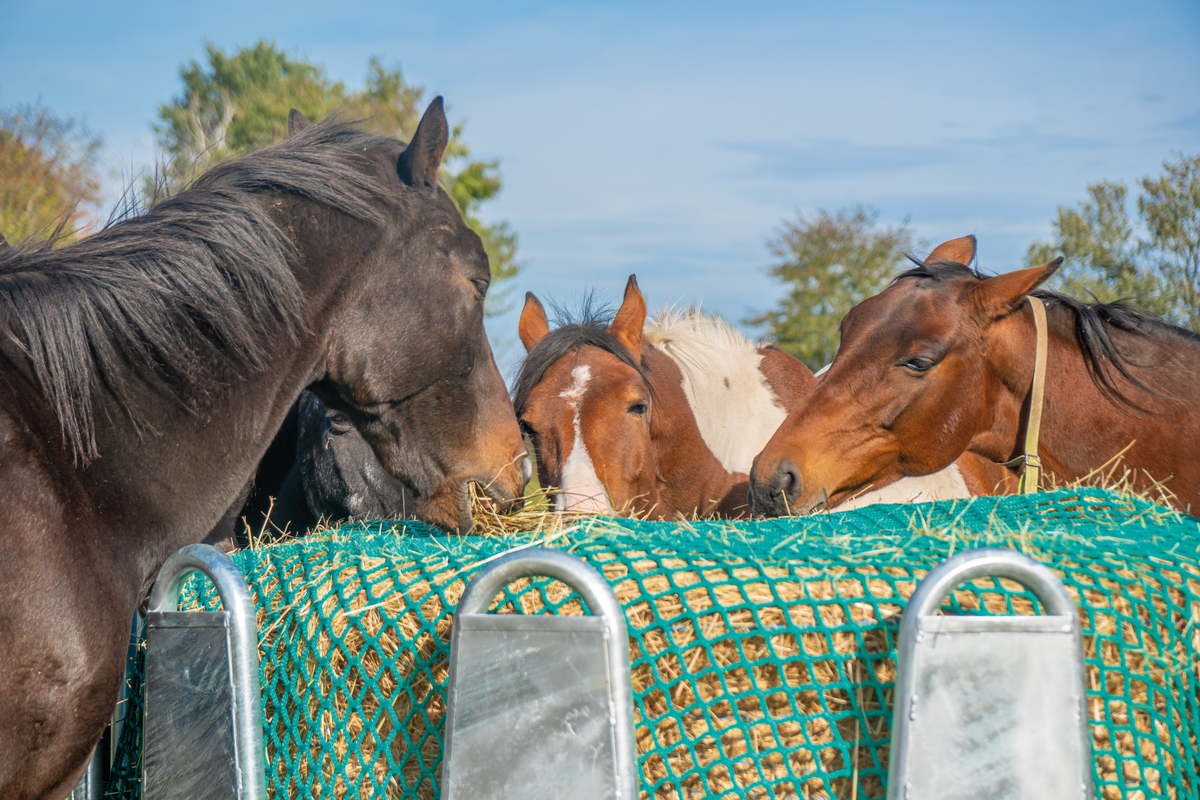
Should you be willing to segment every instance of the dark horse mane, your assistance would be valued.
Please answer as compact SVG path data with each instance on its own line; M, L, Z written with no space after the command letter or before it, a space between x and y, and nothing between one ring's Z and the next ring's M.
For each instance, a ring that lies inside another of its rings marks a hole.
M1121 392L1111 372L1113 368L1134 385L1155 396L1163 396L1133 375L1129 369L1133 362L1119 350L1110 333L1109 326L1146 338L1160 340L1168 336L1176 336L1200 346L1200 334L1158 319L1128 301L1120 300L1111 303L1087 302L1046 289L1038 289L1030 294L1044 301L1048 309L1060 307L1070 312L1074 321L1074 337L1083 354L1090 373L1099 388L1124 405L1139 407ZM975 279L981 281L991 277L967 266L953 261L924 262L909 255L916 266L901 273L893 279L892 284L906 278L924 278L938 282L955 279Z
M26 355L78 464L98 457L93 404L98 391L108 392L137 429L139 416L120 374L125 364L177 397L210 391L237 374L259 371L268 357L262 332L275 329L294 339L302 322L299 286L288 264L293 244L268 213L258 194L269 191L300 196L371 223L382 223L382 188L369 171L363 150L390 140L361 132L355 124L327 120L276 146L218 164L180 193L77 242L57 248L48 242L0 250L0 331Z
M635 370L647 385L653 398L654 393L644 358L639 361L630 352L608 329L616 313L609 307L596 307L591 295L584 298L578 311L572 312L552 302L556 327L540 339L522 361L513 392L513 404L518 417L523 415L530 394L551 366L568 353L590 345L610 353Z

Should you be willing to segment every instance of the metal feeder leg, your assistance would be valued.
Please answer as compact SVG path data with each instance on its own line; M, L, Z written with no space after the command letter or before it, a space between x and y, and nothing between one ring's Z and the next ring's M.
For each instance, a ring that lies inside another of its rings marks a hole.
M68 800L101 800L104 788L103 780L104 768L103 758L107 749L103 745L107 743L102 739L88 763L88 767L80 781L70 793Z
M1073 601L1050 569L1012 550L988 548L963 553L934 568L918 586L904 613L899 639L888 791L888 800L1059 800L1092 798L1092 766L1079 618ZM959 584L982 577L1004 577L1025 585L1041 602L1045 616L934 616L944 601Z
M210 545L196 544L181 549L165 562L151 591L147 619L142 791L144 800L217 800L266 800L256 623L254 606L242 576L228 556ZM217 588L224 611L213 612L178 612L178 600L184 581L193 571L205 574Z
M572 800L636 800L638 787L627 629L622 609L605 579L585 562L559 551L534 547L502 557L479 572L462 595L453 624L441 788L444 800L568 798ZM519 577L545 576L558 579L579 593L594 616L500 615L485 613L498 592Z

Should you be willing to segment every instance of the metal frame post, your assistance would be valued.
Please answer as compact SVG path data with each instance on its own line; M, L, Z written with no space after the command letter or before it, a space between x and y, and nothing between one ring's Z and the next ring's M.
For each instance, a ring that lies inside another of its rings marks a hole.
M229 648L229 665L232 683L234 750L239 782L238 793L239 800L266 800L257 631L254 604L242 575L230 558L217 548L203 544L193 544L180 549L162 565L151 592L147 617L152 620L154 614L178 612L179 595L188 576L194 572L201 572L215 585L227 618L227 640Z
M622 609L606 580L597 571L582 560L561 551L545 548L531 548L509 554L488 565L471 580L457 607L451 645L451 662L442 771L442 791L447 792L447 777L453 749L453 721L455 717L456 664L463 619L473 616L484 616L496 595L514 580L526 577L549 577L563 582L581 596L592 615L600 620L610 676L609 720L613 730L613 752L616 769L616 799L633 800L638 796L637 763L633 721L633 701L627 627Z
M919 800L908 796L910 765L914 755L911 734L921 701L918 697L918 646L926 635L1026 631L1033 634L1069 635L1076 662L1070 667L1072 690L1078 701L1075 705L1079 751L1084 762L1079 781L1080 797L1092 798L1090 753L1091 747L1084 679L1082 635L1075 604L1057 577L1045 566L1031 558L1009 549L984 548L955 555L929 572L913 594L904 612L897 647L897 674L894 702L888 789L888 800ZM932 617L956 587L968 581L982 577L1008 578L1028 588L1043 605L1044 615L1032 617Z

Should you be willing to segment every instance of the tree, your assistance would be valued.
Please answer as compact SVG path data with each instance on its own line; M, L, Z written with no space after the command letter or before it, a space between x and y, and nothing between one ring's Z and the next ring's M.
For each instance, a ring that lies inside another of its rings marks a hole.
M272 43L261 41L230 56L211 43L206 44L207 66L194 60L180 68L183 94L160 107L155 132L167 158L153 192L169 194L186 185L188 180L223 159L267 146L285 138L287 113L294 106L315 122L336 111L344 119L363 119L369 128L383 134L406 140L414 133L423 108L424 87L406 84L399 66L387 69L378 57L369 58L366 83L360 91L348 91L343 83L330 80L322 67L291 56ZM485 225L479 217L480 206L497 195L502 187L498 160L474 160L463 138L463 124L453 126L442 169L444 185L471 227L481 236L489 257L495 290L488 294L488 314L501 313L506 291L497 285L514 277L521 268L516 256L518 238L505 221Z
M764 326L780 348L797 357L814 371L831 362L839 345L838 329L841 319L854 305L884 289L892 277L902 268L904 255L914 248L913 233L906 221L898 227L876 228L878 210L860 205L833 215L823 209L810 219L799 213L795 221L785 220L778 229L778 236L768 241L768 249L778 260L767 272L790 286L787 295L776 308L743 319L747 325Z
M98 161L102 140L89 132L84 124L73 119L59 117L41 104L17 106L0 111L0 233L12 242L30 237L47 238L61 229L59 241L70 241L93 225L101 196Z
M1165 173L1155 180L1147 177L1141 181L1143 192L1137 203L1139 213L1151 237L1141 245L1142 254L1161 279L1170 310L1164 317L1194 331L1200 331L1200 154L1188 158L1179 153L1177 163L1164 162Z
M1177 162L1164 162L1164 174L1155 179L1147 177L1140 182L1142 193L1137 200L1138 218L1136 226L1128 215L1128 190L1123 182L1101 181L1087 186L1088 197L1075 208L1060 206L1053 224L1054 241L1036 241L1029 246L1026 260L1029 265L1041 265L1062 254L1066 261L1053 280L1050 287L1072 296L1106 302L1125 299L1170 322L1197 330L1200 326L1200 186L1200 156L1186 157L1179 153ZM1136 234L1138 229L1145 231L1145 238Z

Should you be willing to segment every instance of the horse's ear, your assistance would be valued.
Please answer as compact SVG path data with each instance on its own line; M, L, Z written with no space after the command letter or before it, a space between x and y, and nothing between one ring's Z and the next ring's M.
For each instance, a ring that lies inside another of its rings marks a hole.
M998 318L1007 314L1023 302L1027 295L1052 276L1064 260L1060 257L1043 266L1014 271L986 279L975 286L970 293L971 301L983 316L990 319Z
M291 108L289 112L287 121L288 137L292 138L306 130L313 125L302 112L295 108Z
M630 275L626 287L622 304L609 328L609 332L626 347L635 359L640 358L643 348L643 331L647 310L644 298L637 284L636 275Z
M954 262L964 265L968 265L974 260L976 251L976 238L973 234L963 237L947 241L937 246L925 260L927 264L946 261Z
M527 353L531 351L538 341L549 333L549 325L544 308L532 292L527 292L525 304L520 316L518 331L520 339Z
M439 166L449 140L449 131L444 109L442 96L437 96L426 110L411 141L399 158L397 167L400 177L408 186L434 188L437 184Z

